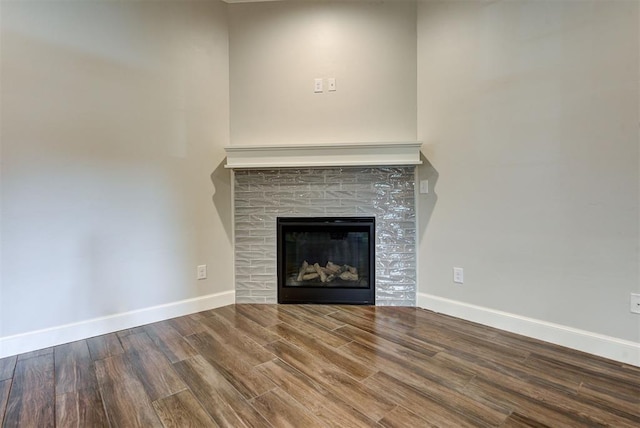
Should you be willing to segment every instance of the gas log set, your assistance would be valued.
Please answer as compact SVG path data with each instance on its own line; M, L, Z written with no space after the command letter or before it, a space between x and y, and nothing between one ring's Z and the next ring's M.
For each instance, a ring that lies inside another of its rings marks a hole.
M335 264L330 261L327 262L326 266L320 266L319 263L310 264L305 260L301 266L296 280L299 282L308 281L318 282L318 278L322 283L328 283L338 279L345 281L358 281L359 279L357 268L347 265L341 265Z

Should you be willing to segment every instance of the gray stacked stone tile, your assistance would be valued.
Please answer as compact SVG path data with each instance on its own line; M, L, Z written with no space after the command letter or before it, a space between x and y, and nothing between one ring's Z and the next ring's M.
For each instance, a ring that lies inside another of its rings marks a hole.
M415 167L377 167L373 168L290 168L267 170L235 170L234 190L235 212L235 280L237 303L277 303L277 289L276 220L278 216L308 217L317 216L374 216L376 220L376 305L415 306L417 285L416 260Z

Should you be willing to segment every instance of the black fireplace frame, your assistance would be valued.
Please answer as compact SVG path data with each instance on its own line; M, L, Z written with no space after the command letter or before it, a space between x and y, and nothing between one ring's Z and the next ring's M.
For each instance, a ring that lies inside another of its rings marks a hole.
M364 305L375 305L375 217L277 217L277 252L278 256L277 267L277 296L279 304L341 304ZM315 286L286 286L286 274L284 270L284 262L286 258L283 229L287 227L299 228L310 227L323 227L345 227L356 226L361 229L365 228L369 233L368 245L369 255L368 287L357 287L337 286L333 287Z

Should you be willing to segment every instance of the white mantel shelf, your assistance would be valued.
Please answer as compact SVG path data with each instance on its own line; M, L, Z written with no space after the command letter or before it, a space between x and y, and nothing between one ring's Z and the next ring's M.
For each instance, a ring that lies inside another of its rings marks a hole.
M421 142L378 142L374 143L338 143L316 144L284 145L226 146L227 159L226 168L235 169L255 169L301 167L339 167L421 165L420 154Z

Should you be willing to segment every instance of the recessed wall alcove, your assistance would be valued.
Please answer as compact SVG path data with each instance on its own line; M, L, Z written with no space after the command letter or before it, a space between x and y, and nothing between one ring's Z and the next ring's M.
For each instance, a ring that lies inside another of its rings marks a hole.
M392 305L415 306L417 282L416 263L415 165L420 164L419 155L420 143L379 143L323 146L280 147L272 151L265 147L255 148L263 153L257 156L240 148L228 148L227 166L233 169L235 291L237 303L277 303L277 217L359 217L370 216L375 218L375 305ZM368 166L334 165L351 157L350 163L372 163ZM358 149L365 152L361 155L357 154ZM241 152L240 158L233 155Z

